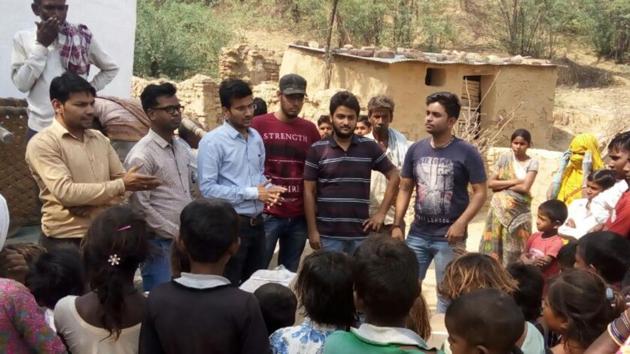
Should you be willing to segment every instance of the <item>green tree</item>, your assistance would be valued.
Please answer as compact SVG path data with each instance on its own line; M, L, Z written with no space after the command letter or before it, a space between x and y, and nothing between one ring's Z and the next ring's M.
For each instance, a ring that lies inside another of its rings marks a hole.
M137 26L135 46L134 75L157 77L163 75L176 79L182 79L197 73L201 73L216 76L218 72L218 58L221 48L229 42L232 36L232 30L224 23L213 15L212 10L202 2L183 3L175 0L138 0L137 11Z

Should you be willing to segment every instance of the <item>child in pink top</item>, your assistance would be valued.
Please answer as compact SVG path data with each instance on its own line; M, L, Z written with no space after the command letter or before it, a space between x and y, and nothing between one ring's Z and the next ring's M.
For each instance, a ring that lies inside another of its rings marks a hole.
M526 244L524 252L521 256L521 261L526 264L531 264L539 267L542 271L546 279L558 274L560 269L557 260L558 253L564 244L563 240L558 234L558 228L563 225L567 217L567 210L566 206L563 202L556 200L548 200L540 205L538 211L538 215L536 223L538 231L530 236Z
M0 277L0 352L13 354L42 353L54 354L61 353L67 353L66 349L59 337L48 325L35 299L26 287L16 281Z

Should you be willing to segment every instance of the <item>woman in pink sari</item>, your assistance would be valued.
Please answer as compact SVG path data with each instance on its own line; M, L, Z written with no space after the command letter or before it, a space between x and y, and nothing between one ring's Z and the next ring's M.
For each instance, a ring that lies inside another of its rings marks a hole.
M527 240L531 233L531 200L530 189L534 182L538 169L538 162L527 155L527 151L531 144L531 135L526 129L518 129L511 135L511 151L500 156L495 164L494 171L489 180L488 184L494 193L492 197L479 250L482 253L492 256L504 265L508 264L517 260L523 250Z

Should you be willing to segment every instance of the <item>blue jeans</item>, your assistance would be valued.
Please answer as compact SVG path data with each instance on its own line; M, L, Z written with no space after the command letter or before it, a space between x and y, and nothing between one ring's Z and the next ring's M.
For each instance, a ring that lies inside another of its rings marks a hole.
M320 242L322 250L339 252L348 254L348 255L352 256L356 250L365 239L366 238L355 239L336 239L324 237L321 237Z
M143 281L143 287L144 291L150 291L157 285L170 281L172 276L170 261L172 239L161 238L149 239L151 247L151 251L147 259L141 267L141 273Z
M301 256L304 249L307 237L307 227L304 217L290 218L283 218L265 214L263 215L266 244L265 265L268 266L273 256L277 242L279 241L279 246L278 264L293 272L297 272Z
M465 240L455 245L449 245L445 238L444 241L436 241L429 238L418 235L409 234L406 240L407 245L413 250L416 255L419 267L419 278L422 282L432 261L435 259L436 287L442 282L447 265L455 258L454 248L458 247L465 246ZM437 313L445 313L450 302L438 294Z
M228 262L224 272L224 276L229 279L234 286L238 286L247 279L257 270L265 268L264 259L266 250L266 246L264 230L262 218L259 216L254 224L250 223L250 218L244 217L239 215L239 234L240 244L238 252Z

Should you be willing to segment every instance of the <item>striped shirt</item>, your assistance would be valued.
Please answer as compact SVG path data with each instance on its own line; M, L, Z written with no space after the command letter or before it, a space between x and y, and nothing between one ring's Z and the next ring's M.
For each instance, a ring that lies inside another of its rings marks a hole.
M344 239L362 237L367 237L367 233L363 231L363 222L369 217L371 171L375 170L385 174L389 173L395 167L387 157L382 149L374 140L354 135L347 151L343 150L331 136L312 145L307 155L304 172L304 179L308 181L316 181L317 225L321 237Z

